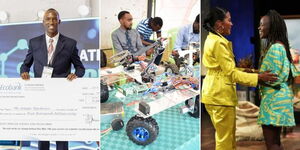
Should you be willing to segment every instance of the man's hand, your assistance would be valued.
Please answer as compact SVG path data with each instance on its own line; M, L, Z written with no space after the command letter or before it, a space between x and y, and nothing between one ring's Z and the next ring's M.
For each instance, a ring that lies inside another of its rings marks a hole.
M146 56L149 56L154 53L154 48L150 48L147 52L146 50Z
M71 81L77 78L77 77L74 73L70 73L67 77L68 80Z
M140 61L144 61L146 58L146 56L137 56L137 60Z
M25 72L21 73L21 78L24 80L29 80L30 78L30 76L28 72Z
M173 50L172 52L172 56L179 56L179 54L177 50Z

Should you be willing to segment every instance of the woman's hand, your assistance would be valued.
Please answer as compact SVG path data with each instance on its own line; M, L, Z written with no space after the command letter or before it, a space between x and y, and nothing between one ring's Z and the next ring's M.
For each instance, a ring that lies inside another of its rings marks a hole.
M277 81L278 79L276 74L270 73L272 71L267 70L269 71L266 71L262 73L258 74L258 81L267 82L272 82L270 83Z

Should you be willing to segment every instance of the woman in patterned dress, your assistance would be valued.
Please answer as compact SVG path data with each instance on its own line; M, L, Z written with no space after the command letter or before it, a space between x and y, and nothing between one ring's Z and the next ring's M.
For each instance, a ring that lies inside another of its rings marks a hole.
M260 38L265 40L266 46L262 52L262 60L261 65L259 71L262 72L269 70L278 75L278 81L271 83L267 83L261 86L260 87L261 100L259 117L258 118L258 123L262 125L263 133L265 140L266 146L268 150L283 150L280 140L281 127L286 127L295 126L294 114L292 101L293 97L292 89L289 86L294 76L297 72L292 62L289 43L288 41L286 24L279 14L274 10L270 10L266 15L262 17L260 21L259 32Z

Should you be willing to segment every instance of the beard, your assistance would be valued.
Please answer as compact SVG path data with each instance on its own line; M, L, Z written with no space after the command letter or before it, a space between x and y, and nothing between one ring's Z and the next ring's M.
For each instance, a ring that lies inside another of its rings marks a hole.
M132 28L132 26L128 26L130 27L126 27L125 26L126 30L131 30Z
M200 31L199 24L194 22L192 27L193 29L193 33L195 34L199 34L199 29Z
M199 34L199 30L197 30L193 29L193 33L195 34Z

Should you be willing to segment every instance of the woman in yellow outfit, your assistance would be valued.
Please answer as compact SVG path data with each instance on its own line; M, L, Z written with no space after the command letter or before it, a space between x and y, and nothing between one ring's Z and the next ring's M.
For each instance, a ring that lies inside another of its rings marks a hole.
M217 7L212 9L206 18L205 18L203 26L209 33L204 45L203 64L207 69L207 73L202 85L202 96L201 100L209 114L215 129L216 150L235 150L235 130L236 114L235 107L237 104L236 83L254 87L257 86L257 82L272 82L278 79L276 75L268 72L264 72L260 74L244 72L237 68L234 59L234 55L232 49L232 44L224 36L230 35L232 25L230 13L226 10L222 8Z

